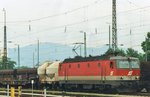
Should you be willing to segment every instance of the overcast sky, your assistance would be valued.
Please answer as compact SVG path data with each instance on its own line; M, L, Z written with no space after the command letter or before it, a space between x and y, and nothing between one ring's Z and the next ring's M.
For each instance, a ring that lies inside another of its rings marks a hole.
M12 46L17 43L21 46L30 45L28 44L36 43L38 38L42 42L51 42L65 44L70 45L76 42L83 42L83 34L79 32L84 30L87 34L87 45L90 47L99 47L108 44L108 25L111 24L112 4L111 6L112 0L0 0L0 40L3 41L3 8L5 8L7 17L7 32L8 40L13 42L15 44L9 44L8 47ZM131 47L142 52L140 45L145 38L146 32L150 31L150 0L117 0L117 14L118 36L118 44L124 44L124 47L127 48ZM130 28L132 32L130 33ZM1 43L1 47L3 46Z

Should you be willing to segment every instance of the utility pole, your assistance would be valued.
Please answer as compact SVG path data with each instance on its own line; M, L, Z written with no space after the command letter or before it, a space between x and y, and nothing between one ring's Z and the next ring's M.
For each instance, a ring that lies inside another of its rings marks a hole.
M6 26L6 11L3 7L4 17L4 46L3 50L4 50L3 60L3 64L4 66L3 65L4 69L7 69L8 68L7 63L7 39Z
M109 49L111 49L111 26L109 24Z
M112 48L114 52L117 50L117 23L116 20L117 22L116 17L116 0L112 0Z
M37 41L37 66L39 66L39 38Z
M20 68L20 47L18 43L17 47L18 45L18 68Z
M132 48L132 30L130 28L130 48Z
M85 57L87 56L86 43L86 32L84 32L84 49L85 53L84 51Z
M84 56L86 57L87 56L87 52L86 47L87 49L86 44L86 32L81 31L79 32L84 33Z
M33 54L33 69L34 67L34 63L35 65L34 60L34 51Z

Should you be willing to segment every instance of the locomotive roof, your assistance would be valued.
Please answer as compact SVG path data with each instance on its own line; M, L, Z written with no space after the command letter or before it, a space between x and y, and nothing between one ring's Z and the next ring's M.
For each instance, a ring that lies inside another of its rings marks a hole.
M102 55L104 56L93 56L85 57L77 56L74 58L69 58L64 60L63 63L76 62L83 62L90 61L103 60L109 60L122 59L139 59L134 57L130 57L116 56L111 57L113 56L106 56Z
M133 57L129 57L117 56L113 56L115 57L110 57L111 60L116 59L133 59L137 60L138 58Z
M91 61L102 60L111 58L108 56L93 56L85 57L77 56L74 58L69 58L64 60L63 63L74 62L80 62L83 61L81 62Z

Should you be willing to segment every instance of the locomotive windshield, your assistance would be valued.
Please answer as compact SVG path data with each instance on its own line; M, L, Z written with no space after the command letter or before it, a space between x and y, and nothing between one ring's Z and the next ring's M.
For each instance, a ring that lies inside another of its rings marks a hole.
M125 60L118 60L117 65L118 68L129 68L129 62Z
M135 60L136 61L131 61L131 68L139 68L139 62Z
M131 61L127 60L117 60L117 68L125 68L123 69L132 68L139 68L139 61L137 60L129 60Z

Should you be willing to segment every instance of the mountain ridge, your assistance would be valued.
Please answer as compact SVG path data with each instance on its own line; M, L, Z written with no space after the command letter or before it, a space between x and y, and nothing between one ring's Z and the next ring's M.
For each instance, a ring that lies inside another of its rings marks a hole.
M47 42L45 43L40 43L39 48L39 62L42 63L47 60L51 60L52 61L57 60L61 60L61 61L67 58L74 58L72 57L76 56L74 52L73 54L72 48L73 50L73 46L59 44L57 43L53 43ZM20 47L20 66L25 66L32 67L36 65L38 61L37 60L37 44L31 44L33 45L29 45L22 47ZM87 50L87 56L91 55L94 56L103 54L108 48L107 46L103 46L101 47L88 47ZM8 51L8 57L12 59L11 60L18 62L18 53L17 48L9 48ZM84 56L83 47L82 45L81 50L81 55ZM76 52L80 52L80 49L77 49Z

